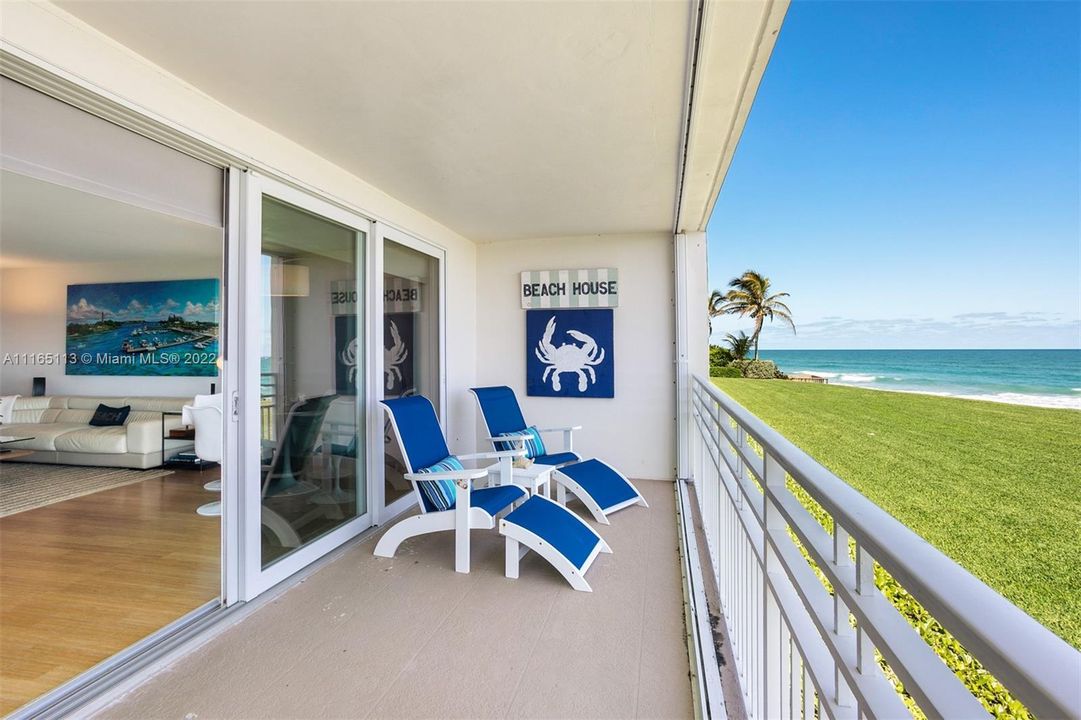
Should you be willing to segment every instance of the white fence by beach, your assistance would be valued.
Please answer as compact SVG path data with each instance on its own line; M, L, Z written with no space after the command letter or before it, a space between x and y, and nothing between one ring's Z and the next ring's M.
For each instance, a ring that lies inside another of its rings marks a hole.
M718 389L707 378L695 377L691 384L693 482L715 584L731 644L730 651L749 718L896 718L911 713L877 661L879 653L927 717L968 718L987 716L988 712L875 585L875 563L892 576L1018 700L1038 717L1081 717L1081 654L841 480ZM803 490L833 519L833 533L828 532L793 492ZM835 592L830 592L816 573L816 567Z

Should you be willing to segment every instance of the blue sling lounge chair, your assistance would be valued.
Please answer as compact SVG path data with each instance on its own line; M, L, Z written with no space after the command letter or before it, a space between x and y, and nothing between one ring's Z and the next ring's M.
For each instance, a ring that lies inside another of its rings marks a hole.
M387 412L406 467L404 478L412 484L420 505L421 513L402 520L386 531L376 546L374 554L381 557L393 557L399 545L408 538L435 532L453 530L455 534L455 571L468 574L470 566L470 529L494 529L496 516L515 503L527 498L527 491L510 483L483 488L471 488L472 483L489 475L488 468L465 469L461 460L495 459L506 465L508 478L512 457L525 455L523 450L514 450L453 456L448 449L433 406L423 395L384 400L381 404Z
M504 386L472 388L484 419L489 439L498 451L516 447L524 449L535 464L554 466L553 478L557 485L557 498L562 505L568 490L580 500L599 523L610 524L607 515L632 505L649 506L641 494L623 474L603 461L596 459L584 459L573 450L573 432L582 426L542 429L527 426L514 392L511 388ZM539 433L563 432L565 446L561 452L549 453L544 446Z
M316 517L327 515L327 508L314 507L306 512L298 512L309 504L306 498L318 492L319 488L308 480L309 463L319 439L328 408L337 396L332 394L297 401L291 406L269 465L263 467L261 514L261 525L285 548L300 547L302 540L297 529Z

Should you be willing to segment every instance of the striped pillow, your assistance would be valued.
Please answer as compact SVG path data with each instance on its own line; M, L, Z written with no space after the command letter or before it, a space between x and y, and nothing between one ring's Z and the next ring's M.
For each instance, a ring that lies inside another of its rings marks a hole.
M547 454L546 449L540 434L536 426L530 426L520 431L500 433L499 436L530 435L531 437L524 439L524 447L526 451L526 457L533 459ZM497 449L501 451L519 448L518 441L514 442L507 442L497 443Z
M453 480L446 479L418 481L418 485L428 511L440 511L449 510L454 507L456 498L456 486ZM456 470L463 470L464 466L456 457L452 455L435 464L415 471L417 473L435 473Z

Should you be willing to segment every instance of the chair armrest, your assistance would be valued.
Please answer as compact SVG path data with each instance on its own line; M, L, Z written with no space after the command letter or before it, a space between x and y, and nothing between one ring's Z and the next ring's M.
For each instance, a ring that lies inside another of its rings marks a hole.
M581 430L583 426L577 425L579 426L574 426L551 428L538 428L538 432L559 432L574 431Z
M492 459L499 459L509 457L523 457L527 454L525 449L515 449L513 450L476 453L457 456L459 460Z
M510 434L502 436L490 437L487 440L494 442L518 442L527 440L533 437L531 434Z
M488 473L487 469L469 469L465 470L452 470L439 472L421 473L407 473L402 476L407 480L412 481L439 480L446 479L456 481L464 481L473 480L485 477Z

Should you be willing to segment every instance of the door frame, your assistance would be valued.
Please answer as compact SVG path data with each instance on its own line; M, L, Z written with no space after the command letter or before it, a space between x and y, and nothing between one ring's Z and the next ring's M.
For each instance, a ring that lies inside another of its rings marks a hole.
M259 400L262 312L261 292L262 199L268 196L364 234L363 246L357 256L357 278L371 287L375 273L373 220L273 178L249 171L242 178L244 228L240 246L239 270L240 276L239 341L240 377L238 385L239 437L236 456L239 533L239 598L250 600L284 580L372 526L374 517L371 473L357 486L368 491L365 512L296 549L264 568L262 562L261 523L262 499L261 444ZM366 407L371 407L375 380L372 364L372 344L373 310L369 301L358 319L358 334L365 338L367 369L362 374ZM371 433L367 431L365 452L369 468L372 459Z
M240 534L240 463L239 402L242 282L240 267L241 247L244 235L243 196L247 172L234 165L225 168L225 244L222 270L224 310L222 314L221 342L219 342L220 378L222 389L223 449L221 467L221 585L221 602L224 607L240 601L240 569L242 565Z
M381 396L384 367L383 338L382 331L384 316L384 244L389 240L437 260L438 294L438 416L445 433L449 438L447 401L446 330L447 254L444 248L419 238L379 220L375 224L375 237L376 273L372 283L369 302L377 321L376 327L380 329L369 344L373 350L371 354L372 376L377 379L376 392ZM372 490L371 501L376 514L374 520L377 525L383 524L411 508L417 501L414 493L409 492L386 507L385 502L383 424L383 412L373 394L369 403L371 414L369 419L370 441L379 451L372 454L369 469Z
M169 653L209 631L211 624L242 608L234 607L258 594L254 586L244 587L245 559L243 537L243 455L242 380L247 380L243 343L247 337L240 316L247 288L241 265L242 247L251 215L246 196L251 171L286 182L297 189L370 219L393 220L399 211L386 208L373 212L380 204L364 207L348 193L337 195L289 170L281 158L267 159L240 149L238 145L208 136L169 115L153 111L113 92L109 86L72 73L11 44L0 49L0 74L90 114L227 171L226 265L222 274L224 302L221 382L225 403L225 424L222 503L222 598L209 603L57 687L12 714L17 718L73 711L104 698L132 674L146 672ZM440 418L447 429L446 302L446 251L439 245L402 232L406 244L440 259ZM373 230L367 250L369 288L376 277L382 287L382 239ZM382 440L376 454L369 451L368 462L379 470L379 488L382 488ZM373 294L365 311L368 338L374 311ZM378 410L370 382L381 375L369 375L367 405ZM368 342L367 346L381 365L383 355L376 344ZM369 512L378 512L373 497L369 488ZM380 221L384 229L397 230L395 225ZM370 370L376 366L369 355Z

